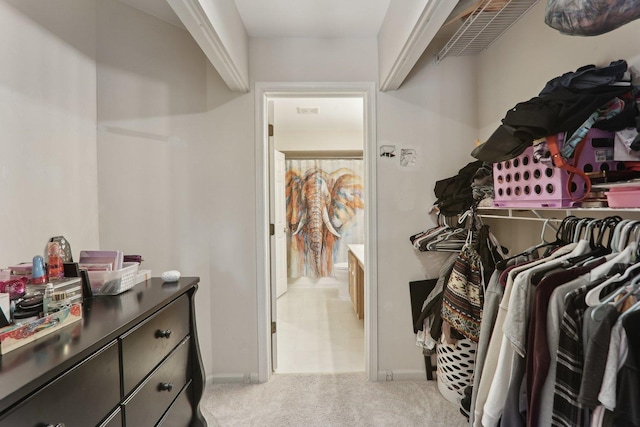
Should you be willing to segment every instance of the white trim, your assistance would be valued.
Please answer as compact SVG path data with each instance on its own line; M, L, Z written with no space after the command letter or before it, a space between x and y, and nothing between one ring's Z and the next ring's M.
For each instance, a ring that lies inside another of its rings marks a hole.
M232 373L228 374L220 374L208 375L206 378L206 384L214 384L237 383L246 383L245 378L247 374L239 373ZM258 373L251 373L249 375L250 379L249 383L253 384L258 383Z
M393 381L426 381L426 374L424 370L414 370L404 369L402 370L398 370L386 371L380 370L377 374L377 380L382 382L385 381L389 381L386 377L390 374Z
M455 7L458 2L447 0L431 0L426 3L425 7L399 53L388 73L386 76L380 76L380 90L384 92L390 90L397 90L415 65Z
M271 376L271 348L270 329L271 319L270 292L267 285L270 280L270 272L267 254L269 254L269 239L268 224L269 218L268 189L268 171L264 164L268 158L268 138L265 134L265 129L267 122L266 91L260 88L259 84L255 85L255 137L256 141L255 154L256 184L256 274L257 300L258 342L258 382L266 382Z
M377 131L376 126L377 120L375 87L371 87L365 94L365 104L364 125L365 137L364 156L367 161L365 168L366 215L365 260L365 370L368 374L370 381L377 381L376 373L378 368L378 314L377 247L377 193L376 189L377 142Z
M364 100L365 153L366 209L365 215L367 231L365 261L365 369L371 382L378 380L377 268L376 161L376 137L376 94L375 83L259 83L255 84L255 132L256 204L256 263L258 342L258 382L267 382L271 374L271 349L270 330L271 314L269 284L269 268L267 255L269 249L268 216L268 174L265 166L268 156L265 130L267 118L266 101L268 97L307 96L361 96Z
M248 79L243 78L243 74L225 46L202 6L198 0L166 0L184 25L228 86L230 90L234 91L249 92L249 87Z

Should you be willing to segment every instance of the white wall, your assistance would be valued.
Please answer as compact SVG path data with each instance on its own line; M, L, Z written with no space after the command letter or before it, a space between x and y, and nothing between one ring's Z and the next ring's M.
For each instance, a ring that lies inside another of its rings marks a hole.
M423 378L424 362L421 352L416 346L411 321L409 281L437 277L440 264L449 255L414 251L408 237L433 225L428 212L435 200L433 189L436 180L451 176L473 159L469 155L477 134L475 78L474 58L455 58L435 66L433 59L436 52L427 51L398 91L378 93L378 145L391 144L399 148L415 148L418 153L418 165L414 168L400 168L398 158L378 158L377 168L378 226L378 257L379 371L392 370L395 378Z
M280 130L275 132L275 148L280 151L315 151L338 150L362 150L364 137L363 131L350 131L325 129L317 129L313 130Z
M377 81L377 61L375 39L362 38L352 39L250 39L250 73L253 82L336 82Z
M209 272L209 236L213 198L209 187L215 179L208 162L215 133L205 133L205 115L207 108L208 62L187 31L169 24L115 0L99 0L97 11L97 39L98 153L101 249L117 249L144 256L143 267L151 269L154 277L169 269L180 270L183 276L200 276L201 285L196 296L196 310L201 350L206 372L211 370L211 307L212 284Z
M76 259L80 250L98 247L98 206L96 160L96 124L95 3L87 0L60 0L49 2L30 0L1 0L0 5L0 116L2 135L0 141L0 197L3 207L0 211L0 267L31 260L34 255L43 255L47 240L52 236L63 235L68 239Z
M205 227L198 231L206 236L209 245L210 281L212 296L209 308L211 317L213 355L209 374L218 379L241 379L244 374L257 374L257 354L258 350L257 331L256 261L255 252L256 230L254 139L253 94L230 93L213 69L208 70L208 111L205 117L206 124L202 131L208 145L208 152L203 160L210 173L208 182L193 183L195 189L210 196L211 208L207 215Z

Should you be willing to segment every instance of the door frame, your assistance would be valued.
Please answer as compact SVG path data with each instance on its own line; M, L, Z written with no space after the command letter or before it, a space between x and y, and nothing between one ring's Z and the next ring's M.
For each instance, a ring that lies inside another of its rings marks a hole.
M281 97L344 97L353 96L363 98L365 176L365 311L364 325L365 347L365 371L370 381L377 381L378 361L377 290L377 261L376 170L376 86L374 82L334 83L271 83L255 82L255 156L256 178L256 267L258 346L258 382L267 382L271 376L272 357L271 338L271 306L269 244L270 246L269 223L269 157L267 104L269 99Z

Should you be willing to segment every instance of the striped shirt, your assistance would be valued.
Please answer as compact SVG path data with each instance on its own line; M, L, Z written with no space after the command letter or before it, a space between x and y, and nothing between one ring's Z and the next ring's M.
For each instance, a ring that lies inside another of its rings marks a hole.
M578 401L583 371L584 359L582 337L582 328L584 313L587 308L585 301L585 294L597 284L592 283L576 289L569 293L565 299L565 310L563 314L559 337L556 367L556 374L552 421L553 426L573 427L584 425L584 412L583 407Z

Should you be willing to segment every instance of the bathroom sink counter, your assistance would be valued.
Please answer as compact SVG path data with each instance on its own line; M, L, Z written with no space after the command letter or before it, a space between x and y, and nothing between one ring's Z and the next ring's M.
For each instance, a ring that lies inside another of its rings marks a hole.
M364 253L365 253L363 244L353 244L348 245L349 287L349 293L357 318L362 320L364 317L364 268L365 270Z
M365 253L364 244L350 244L346 246L349 248L347 249L353 253L358 260L364 269L365 261Z

